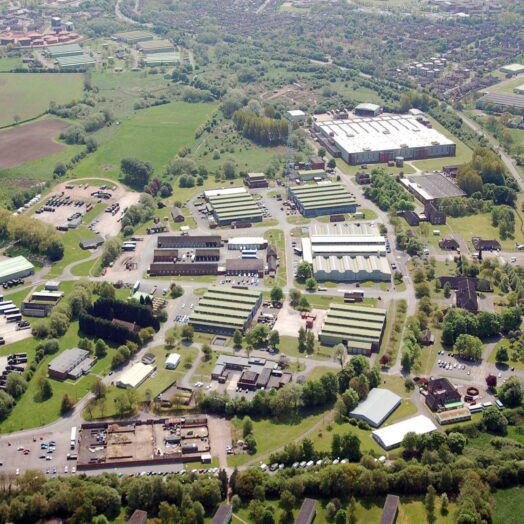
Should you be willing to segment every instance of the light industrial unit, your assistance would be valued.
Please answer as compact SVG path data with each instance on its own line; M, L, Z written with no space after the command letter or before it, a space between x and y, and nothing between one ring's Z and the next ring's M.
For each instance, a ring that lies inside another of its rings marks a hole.
M386 309L346 304L331 304L318 337L321 343L328 346L334 346L342 343L347 349L349 353L371 355L372 351L379 349L382 338L386 320Z
M238 191L217 190L213 191L207 191L205 195L209 208L216 223L221 226L230 224L236 221L261 222L263 218L262 212L250 193L244 187L239 188L230 188Z
M408 433L415 433L418 435L426 434L436 430L437 428L433 422L428 417L423 415L419 415L371 432L373 437L386 451L400 446L404 437Z
M401 402L401 397L389 390L380 388L373 388L369 393L365 400L358 404L356 408L349 413L349 416L358 419L363 420L373 427L377 428L398 408Z
M63 45L48 47L46 49L47 54L52 58L66 57L71 56L80 56L84 54L84 50L80 45L76 44L66 44L68 45Z
M49 377L59 380L64 380L68 378L72 379L76 379L89 371L96 359L90 357L88 351L78 348L73 348L64 351L54 358L48 365L48 373Z
M7 281L19 278L24 278L30 275L34 274L34 266L24 256L18 256L16 257L10 258L0 261L0 284Z
M146 41L153 40L154 36L150 33L145 31L136 30L132 31L116 33L114 36L116 39L129 44L135 44Z
M311 185L288 187L288 197L296 206L303 216L308 217L314 217L324 215L344 213L355 213L357 206L355 198L345 187L338 183L326 182L321 182Z
M137 46L139 50L145 54L158 53L169 53L175 51L174 45L168 40L164 39L157 40L151 40L139 42Z
M151 67L154 66L167 65L178 64L180 61L180 53L174 51L172 52L150 53L145 56L144 60L146 65Z
M79 69L94 66L96 63L94 59L90 56L86 54L70 56L64 56L56 58L56 60L60 69Z
M118 387L125 388L137 388L156 371L156 366L142 363L143 362L136 362L129 368L124 370L116 384Z
M200 331L231 335L237 330L244 331L254 317L262 302L262 292L253 290L212 286L206 292L195 308L189 319L189 323L195 330Z
M467 194L453 182L450 178L439 172L434 172L426 174L410 176L400 179L401 184L420 201L424 204L445 198L452 197L461 197Z
M354 116L348 119L323 121L315 122L314 129L328 142L336 146L340 152L341 156L348 164L355 165L367 163L387 162L398 157L408 160L422 159L436 157L455 156L456 148L455 143L438 131L420 121L422 117L409 114L383 114L373 117L364 117Z
M315 278L319 281L391 281L391 271L387 257L386 242L384 237L378 233L377 227L364 223L359 225L355 224L345 223L344 226L338 226L314 224L310 228L310 236L302 239L303 260L312 264Z

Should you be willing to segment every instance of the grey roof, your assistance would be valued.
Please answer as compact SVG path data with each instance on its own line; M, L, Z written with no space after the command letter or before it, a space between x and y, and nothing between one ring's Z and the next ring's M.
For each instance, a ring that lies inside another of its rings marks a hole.
M50 362L48 367L49 369L59 373L67 373L72 370L76 367L84 360L89 356L89 351L78 348L74 348L66 350L61 353Z
M389 415L401 402L401 397L389 390L380 388L374 388L369 393L366 399L357 406L349 415L356 418L362 418L375 427L380 426Z

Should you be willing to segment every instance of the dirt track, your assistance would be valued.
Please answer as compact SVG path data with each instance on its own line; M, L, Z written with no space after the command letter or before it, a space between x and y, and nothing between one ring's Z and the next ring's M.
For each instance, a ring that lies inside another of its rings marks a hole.
M44 120L33 123L18 126L0 133L0 169L4 169L9 168L53 154L66 147L53 139L69 126L67 122L56 119L51 120Z

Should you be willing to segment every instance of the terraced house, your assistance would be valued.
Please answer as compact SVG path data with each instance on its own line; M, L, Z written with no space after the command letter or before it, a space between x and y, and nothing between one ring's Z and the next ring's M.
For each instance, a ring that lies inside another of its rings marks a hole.
M212 286L206 292L190 316L189 323L196 331L208 332L227 335L231 335L237 330L242 332L248 327L255 316L262 302L262 295L261 291Z
M346 304L331 304L318 338L321 343L328 346L333 346L340 343L347 347L348 353L357 354L371 355L372 351L378 351L382 338L386 320L386 309Z

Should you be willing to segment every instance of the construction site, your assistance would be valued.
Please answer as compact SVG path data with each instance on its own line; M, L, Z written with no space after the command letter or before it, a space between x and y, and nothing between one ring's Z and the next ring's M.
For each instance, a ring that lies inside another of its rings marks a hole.
M194 462L210 463L211 459L207 416L187 417L88 423L81 425L77 466L79 471L100 468Z

